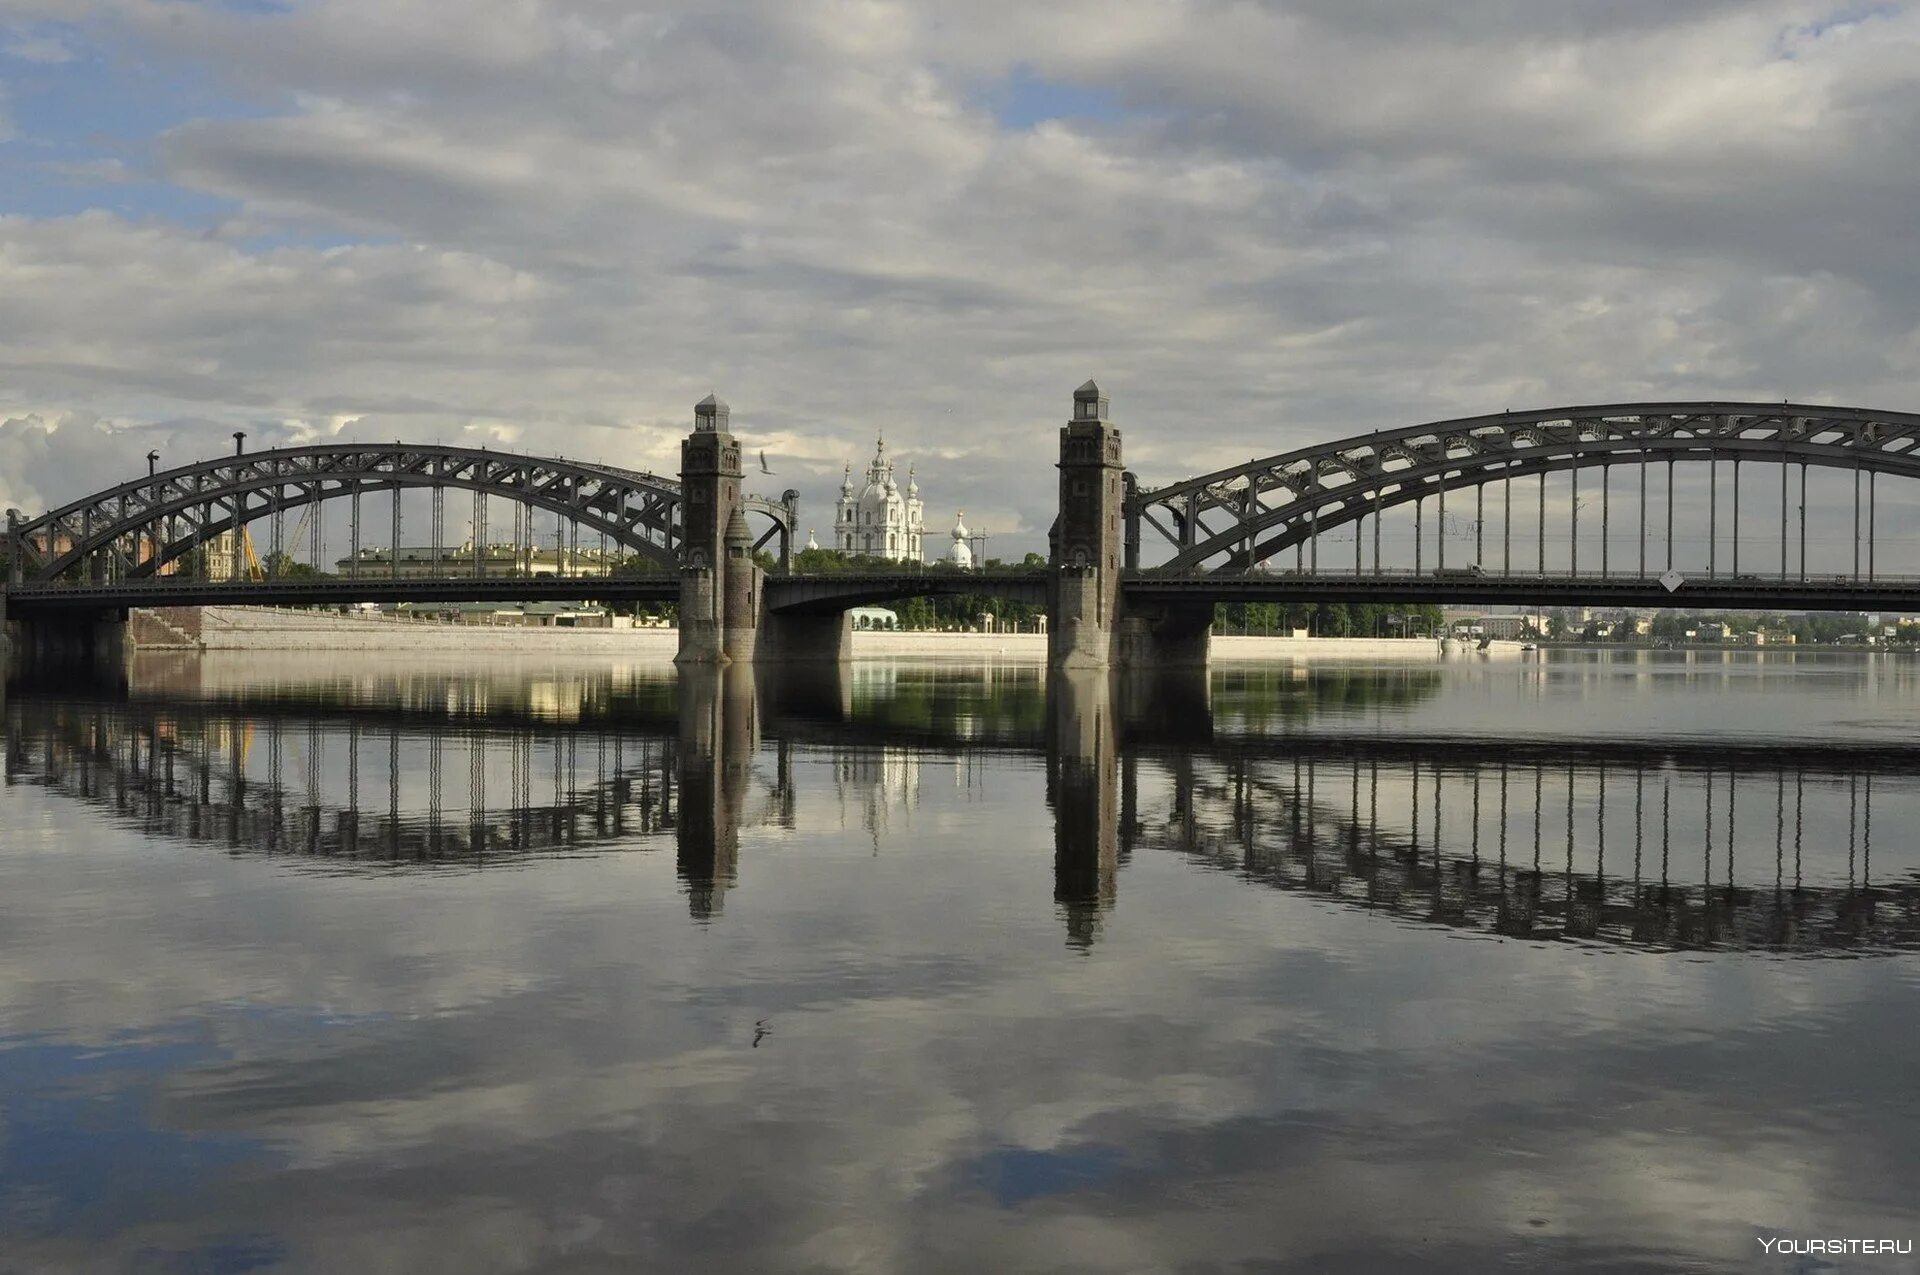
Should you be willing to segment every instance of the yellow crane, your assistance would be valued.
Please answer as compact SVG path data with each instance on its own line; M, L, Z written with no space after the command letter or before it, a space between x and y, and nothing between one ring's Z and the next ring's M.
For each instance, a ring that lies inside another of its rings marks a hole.
M249 528L241 527L239 545L244 561L243 569L247 580L256 582L265 580L266 574L265 568L256 551Z
M264 581L268 573L258 553L248 528L243 526L240 531L238 546L243 565L240 567L248 581ZM286 545L297 544L307 533L317 502L309 502L304 508L302 516L291 537L283 543L282 554L286 553ZM315 563L315 569L320 570L320 564Z

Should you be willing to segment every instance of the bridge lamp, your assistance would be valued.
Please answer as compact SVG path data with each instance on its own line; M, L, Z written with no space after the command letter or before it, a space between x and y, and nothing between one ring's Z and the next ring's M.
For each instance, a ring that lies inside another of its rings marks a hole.
M156 450L150 450L146 457L149 467L149 476L152 477L156 475L157 471L157 463L160 453Z

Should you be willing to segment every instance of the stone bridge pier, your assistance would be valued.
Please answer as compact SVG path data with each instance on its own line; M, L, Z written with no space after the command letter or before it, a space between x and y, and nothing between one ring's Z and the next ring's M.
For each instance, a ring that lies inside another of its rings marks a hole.
M754 561L742 503L741 446L730 432L729 406L711 394L695 406L695 430L682 442L682 532L678 663L698 666L753 661L758 628L757 604L762 592L762 572Z
M1211 603L1164 602L1129 605L1121 583L1128 556L1125 545L1125 502L1129 476L1124 472L1121 431L1110 421L1108 397L1090 380L1075 391L1073 417L1060 431L1058 516L1051 537L1051 577L1048 662L1055 670L1101 670L1113 668L1205 668L1210 653Z
M711 394L695 407L695 430L682 443L683 539L677 663L684 665L750 664L756 661L792 663L845 662L851 655L851 617L845 610L824 614L785 614L768 606L765 571L756 563L742 500L742 448L730 431L729 406Z
M123 671L130 653L128 614L124 609L81 610L9 616L5 589L0 587L0 658L5 675L18 677L47 673L113 674Z

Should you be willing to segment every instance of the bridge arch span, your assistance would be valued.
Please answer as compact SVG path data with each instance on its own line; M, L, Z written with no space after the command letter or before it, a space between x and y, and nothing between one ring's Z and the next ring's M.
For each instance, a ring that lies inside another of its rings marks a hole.
M330 500L409 489L461 490L512 501L571 519L584 531L606 535L609 543L666 568L679 566L682 534L680 483L648 473L589 463L487 450L429 445L332 443L235 454L163 471L77 500L30 520L8 511L11 556L15 581L54 581L85 568L129 578L148 577L224 532ZM796 502L789 492L780 501L748 496L746 510L774 522L758 544L778 539L783 561L790 552Z
M1508 478L1628 464L1718 460L1818 466L1920 479L1920 415L1810 405L1697 402L1588 406L1464 418L1366 434L1266 457L1166 486L1130 492L1125 505L1130 565L1138 565L1142 529L1153 531L1172 552L1160 569L1241 571L1324 532L1426 497L1477 488Z

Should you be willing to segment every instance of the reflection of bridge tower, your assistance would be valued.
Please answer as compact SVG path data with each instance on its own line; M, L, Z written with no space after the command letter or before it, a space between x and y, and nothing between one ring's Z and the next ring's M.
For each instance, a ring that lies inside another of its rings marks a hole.
M746 662L721 670L684 669L680 679L679 732L679 779L680 813L677 834L677 870L689 890L689 908L696 919L707 920L720 911L725 892L736 880L741 810L758 743L758 704L751 662Z
M1114 906L1122 818L1116 725L1109 682L1105 673L1057 674L1049 693L1049 794L1055 817L1055 898L1065 914L1069 946L1087 948L1098 935L1101 913Z

